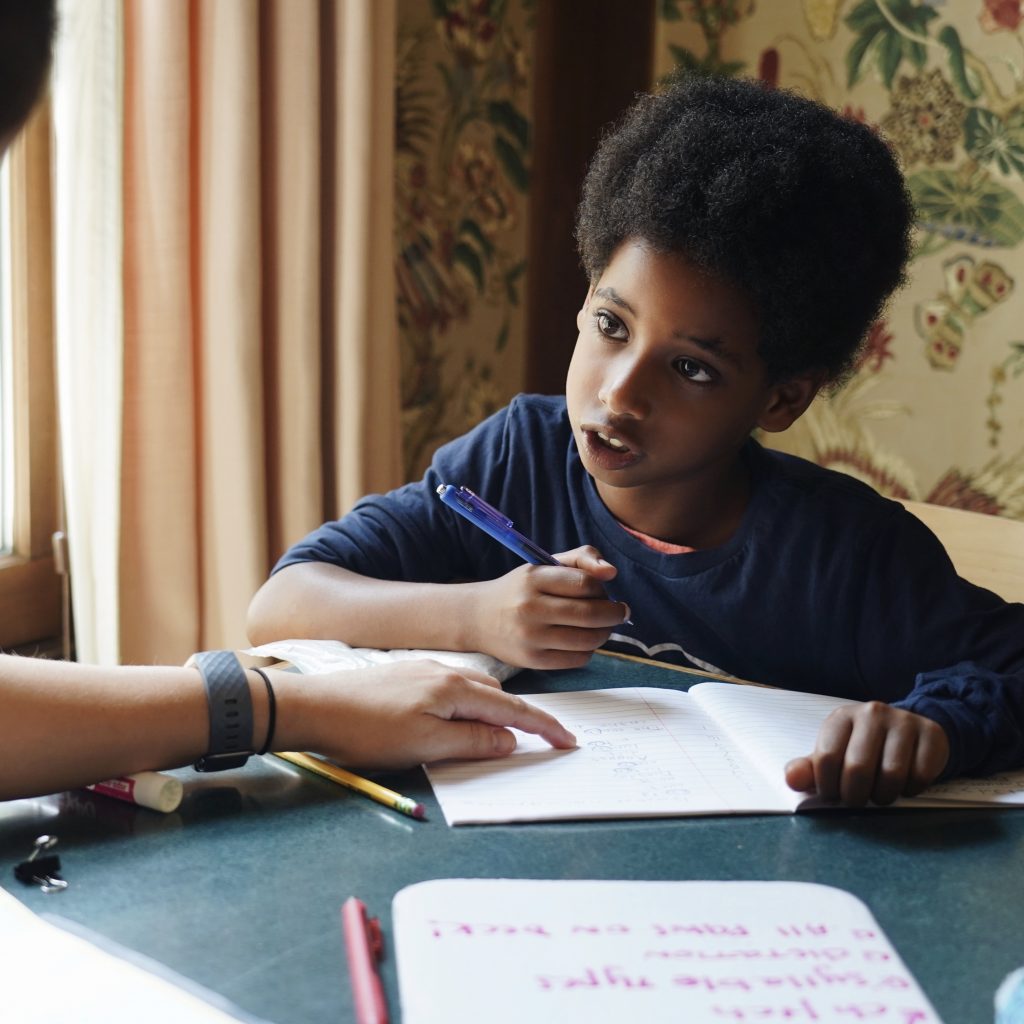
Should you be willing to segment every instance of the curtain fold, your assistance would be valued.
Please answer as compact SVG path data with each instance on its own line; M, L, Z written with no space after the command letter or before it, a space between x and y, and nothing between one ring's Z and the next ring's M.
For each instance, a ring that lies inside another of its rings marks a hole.
M336 193L334 237L338 246L338 287L335 292L333 350L339 354L334 381L334 419L338 444L335 458L336 514L349 509L366 491L384 491L401 477L400 373L392 250L394 226L394 113L395 45L380 46L379 39L394 40L396 31L395 3L370 0L343 0L335 5L335 56L338 63L335 73L337 123L335 155ZM393 415L381 415L382 409L393 410Z
M196 122L198 218L195 224L194 275L198 313L193 342L196 351L199 453L201 612L199 646L243 643L246 603L266 576L266 522L262 396L259 96L259 9L249 0L219 0L215 3L194 3L198 71L192 100Z
M65 0L60 11L62 30L54 54L53 91L54 146L55 316L59 418L71 577L75 581L74 612L79 660L90 663L116 664L119 654L121 597L118 576L124 323L121 271L123 253L122 136L122 38L121 5L115 0Z
M125 265L125 411L121 496L123 520L120 554L121 592L131 598L122 605L123 653L127 661L175 662L198 642L197 596L200 588L199 493L195 470L197 454L193 295L191 152L190 23L188 4L167 4L159 0L138 0L125 6Z
M401 483L398 354L392 282L391 202L395 0L219 0L215 3L138 0L124 6L124 83L107 101L117 114L118 169L107 184L123 204L123 217L103 208L106 228L123 247L123 258L88 273L88 288L112 280L118 294L112 302L124 331L107 330L101 346L75 329L66 346L79 360L95 362L98 351L115 350L124 381L103 361L88 393L111 398L100 407L125 413L98 435L88 412L61 399L70 434L94 456L86 468L111 508L100 543L86 542L108 573L104 583L88 568L72 574L80 650L127 662L180 662L196 649L245 646L244 619L248 601L284 547L367 492ZM80 490L68 496L72 553L82 532L74 525ZM82 646L89 621L97 621L98 646ZM66 328L75 322L70 304L59 314ZM110 36L120 68L120 31ZM70 109L63 130L75 130Z

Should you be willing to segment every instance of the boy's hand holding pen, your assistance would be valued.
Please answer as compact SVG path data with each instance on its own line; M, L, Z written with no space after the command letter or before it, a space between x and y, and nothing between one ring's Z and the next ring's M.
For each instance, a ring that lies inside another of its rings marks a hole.
M628 606L611 598L605 585L616 576L616 569L592 546L584 546L553 556L514 529L513 522L466 488L441 485L437 492L443 502L529 563L495 580L475 584L481 598L475 607L481 625L478 631L487 642L479 648L511 664L538 669L562 669L586 665L594 651L606 641L616 627L630 620Z

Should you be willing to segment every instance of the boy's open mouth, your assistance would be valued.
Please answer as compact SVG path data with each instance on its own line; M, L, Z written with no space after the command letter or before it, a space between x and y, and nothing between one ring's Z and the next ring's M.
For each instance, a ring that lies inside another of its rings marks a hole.
M595 425L587 425L582 428L585 451L592 464L608 470L622 470L634 464L642 458L642 452L630 445L627 441L606 429L600 429Z
M604 445L615 451L622 452L629 452L632 450L618 438L608 435L600 431L593 431Z

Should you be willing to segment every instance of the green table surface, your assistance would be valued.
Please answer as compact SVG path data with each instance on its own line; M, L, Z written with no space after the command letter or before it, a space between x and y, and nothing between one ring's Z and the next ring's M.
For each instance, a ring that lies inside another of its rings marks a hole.
M1006 974L1024 963L1024 816L1020 810L833 811L810 815L742 816L448 827L421 770L378 776L383 783L426 804L428 821L413 821L325 780L270 757L252 759L244 769L208 776L181 769L187 792L180 810L167 816L84 792L0 804L0 862L3 886L36 911L56 913L224 995L247 1013L281 1024L314 1024L354 1020L338 910L347 896L358 895L379 918L390 951L392 896L405 885L441 876L573 879L736 879L813 881L849 890L868 905L947 1024L992 1022L994 992ZM636 685L686 687L700 677L610 657L597 657L585 670L515 676L507 688L528 692ZM12 869L42 832L57 835L68 891L49 896L15 881ZM387 955L380 969L394 1020L400 1020L395 960Z

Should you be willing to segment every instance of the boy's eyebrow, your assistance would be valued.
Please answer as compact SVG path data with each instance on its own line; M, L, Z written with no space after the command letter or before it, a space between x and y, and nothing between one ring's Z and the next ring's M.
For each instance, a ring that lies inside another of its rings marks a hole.
M742 368L741 360L723 344L720 338L703 338L681 331L675 331L673 337L691 341L706 351L710 352L731 363L738 368ZM632 315L636 315L634 308L610 286L605 286L594 291L594 296L604 298L624 309Z

